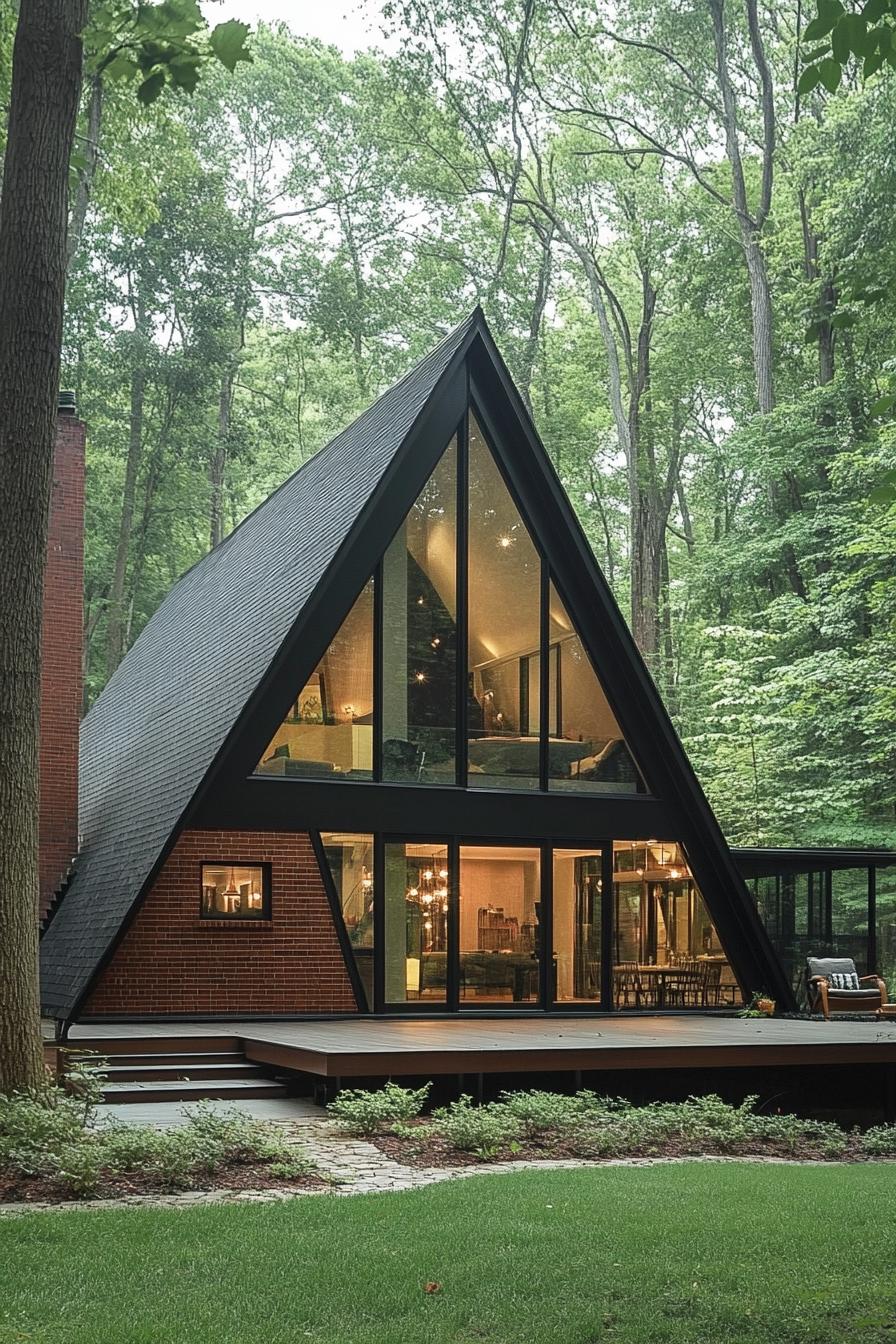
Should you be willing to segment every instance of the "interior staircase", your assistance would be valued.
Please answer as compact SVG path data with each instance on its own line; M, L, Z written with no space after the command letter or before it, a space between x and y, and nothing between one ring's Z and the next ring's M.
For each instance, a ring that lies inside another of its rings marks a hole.
M282 1098L290 1094L287 1083L275 1077L267 1066L247 1061L239 1038L222 1036L195 1037L136 1037L130 1038L115 1037L90 1039L89 1043L73 1042L66 1050L67 1068L92 1060L100 1065L104 1101L110 1103L189 1102L210 1099L236 1100L262 1098Z

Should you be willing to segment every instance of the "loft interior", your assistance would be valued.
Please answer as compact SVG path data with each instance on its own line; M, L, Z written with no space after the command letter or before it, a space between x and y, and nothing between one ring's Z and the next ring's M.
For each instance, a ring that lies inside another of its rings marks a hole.
M61 1022L100 1017L731 1009L759 988L793 1008L801 937L834 943L834 874L860 872L868 898L848 934L863 966L877 949L870 910L872 887L894 856L734 856L729 848L478 309L376 404L290 479L175 586L114 675L82 727L80 781L82 848L64 894L51 908L41 945L44 1009ZM824 928L804 932L797 884L809 871L820 874Z

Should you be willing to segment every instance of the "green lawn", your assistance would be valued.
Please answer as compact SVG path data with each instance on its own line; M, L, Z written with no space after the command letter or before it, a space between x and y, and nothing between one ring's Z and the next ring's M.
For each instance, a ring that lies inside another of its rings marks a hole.
M867 1344L896 1339L896 1283L893 1230L896 1213L896 1169L892 1164L810 1167L693 1164L639 1169L610 1168L483 1177L398 1195L300 1199L281 1205L32 1215L0 1222L0 1340L76 1344L182 1344L302 1344L307 1339L349 1344L581 1344L674 1341L684 1344L825 1344L853 1337ZM427 1280L443 1285L438 1295L423 1293Z

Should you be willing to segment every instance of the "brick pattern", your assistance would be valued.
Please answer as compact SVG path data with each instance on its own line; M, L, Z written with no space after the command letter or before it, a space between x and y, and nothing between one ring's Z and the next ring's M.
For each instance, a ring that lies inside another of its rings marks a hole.
M174 1014L355 1012L356 1006L312 845L307 834L271 833L196 830L183 833L83 1008L81 1014ZM200 919L200 868L202 863L271 863L271 920L247 923Z
M42 916L78 848L78 741L82 699L85 425L72 415L58 416L49 525L42 632L39 843L40 908Z

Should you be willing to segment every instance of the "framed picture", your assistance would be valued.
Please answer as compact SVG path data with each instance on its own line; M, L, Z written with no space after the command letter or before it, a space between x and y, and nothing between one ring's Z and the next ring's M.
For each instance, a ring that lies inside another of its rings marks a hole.
M292 716L294 721L309 724L324 724L327 720L327 709L325 692L324 673L318 669L306 683L295 702Z

